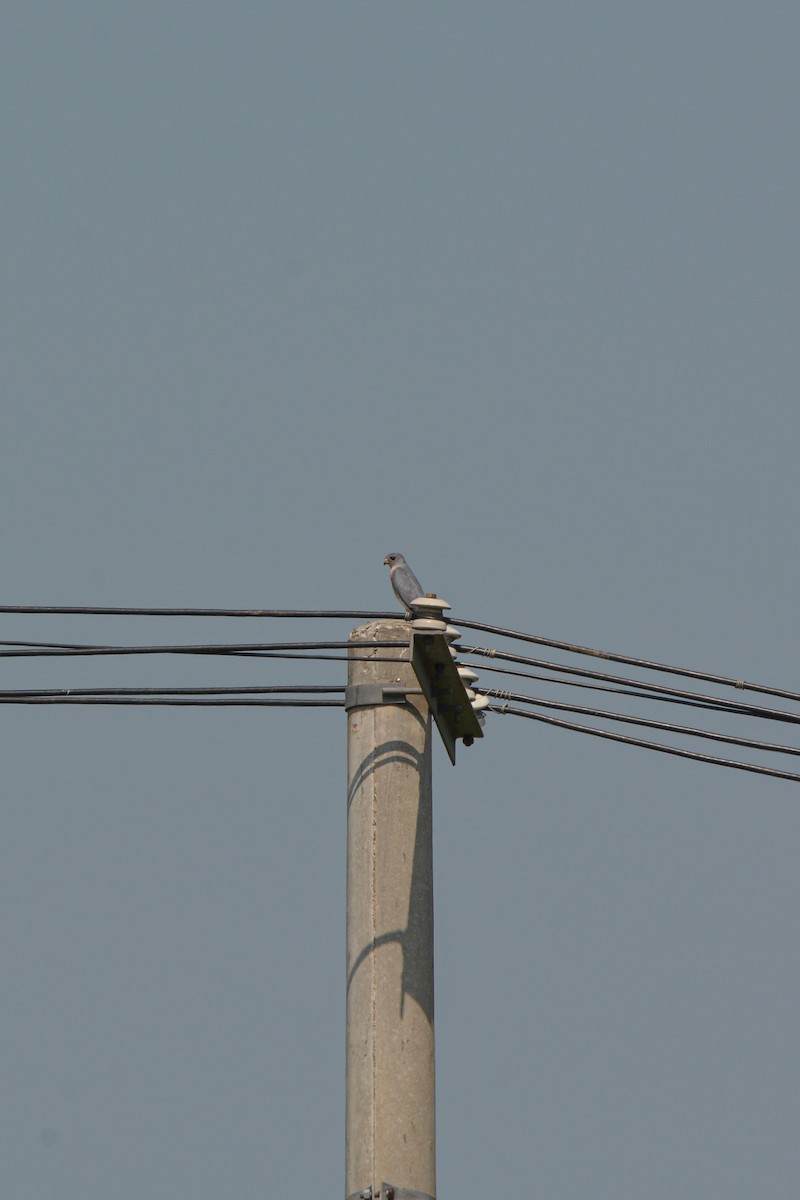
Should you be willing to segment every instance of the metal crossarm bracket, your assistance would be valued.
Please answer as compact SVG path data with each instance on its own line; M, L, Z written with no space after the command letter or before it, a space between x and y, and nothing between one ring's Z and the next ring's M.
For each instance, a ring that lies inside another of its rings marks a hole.
M347 711L359 707L368 707L379 705L402 704L408 695L423 695L422 689L415 689L390 681L384 682L380 681L351 685L346 688L344 706Z
M362 1191L351 1194L346 1200L435 1200L435 1197L417 1190L403 1188L383 1182L379 1193L375 1193L371 1186Z
M381 1187L380 1196L380 1200L435 1200L435 1198L426 1193L420 1191L398 1187L384 1182Z
M471 703L463 680L459 675L448 641L442 632L412 630L412 664L452 763L455 764L455 743L458 738L474 739L483 737L483 731Z

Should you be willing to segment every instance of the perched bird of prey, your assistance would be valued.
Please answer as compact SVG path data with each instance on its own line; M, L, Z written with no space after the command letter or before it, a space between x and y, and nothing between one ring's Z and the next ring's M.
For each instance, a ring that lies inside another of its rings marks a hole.
M384 563L390 567L390 580L396 596L405 607L407 615L411 615L413 611L412 601L424 595L422 587L401 553L393 553L385 556Z

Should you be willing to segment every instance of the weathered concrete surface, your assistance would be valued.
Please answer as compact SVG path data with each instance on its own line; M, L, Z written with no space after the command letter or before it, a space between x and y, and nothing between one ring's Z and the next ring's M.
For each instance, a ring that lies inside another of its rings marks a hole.
M435 1197L435 1121L431 744L431 725L424 696L414 695L408 701L351 709L348 716L347 1001L346 1197L387 1182ZM354 657L408 657L409 624L402 621L380 621L354 629L350 640L398 641L397 649L350 649L349 684L389 681L419 689L409 663L352 661Z

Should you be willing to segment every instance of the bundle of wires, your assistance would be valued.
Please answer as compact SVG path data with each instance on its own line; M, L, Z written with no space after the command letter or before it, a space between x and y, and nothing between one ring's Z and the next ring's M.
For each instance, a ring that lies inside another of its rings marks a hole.
M548 685L592 691L659 705L668 704L733 717L800 725L800 710L773 707L745 699L744 692L795 703L799 702L800 692L612 652L471 620L453 618L454 625L509 642L521 642L652 673L735 690L735 698L520 654L497 645L459 645L459 655L484 672L511 680L531 680ZM497 715L509 715L604 739L701 762L800 782L800 774L775 766L710 755L683 746L634 737L612 727L619 724L755 750L769 755L800 756L800 747L740 734L656 719L637 712L626 712L492 686L475 688L490 701L487 711ZM341 679L335 683L243 686L22 689L0 692L0 704L57 704L342 707L345 689ZM58 657L193 656L343 662L363 654L370 661L381 661L380 650L397 647L397 642L318 640L302 641L187 643L147 645L114 645L20 641L0 641L0 658ZM151 617L216 617L331 620L398 619L397 613L347 610L304 610L0 606L0 614ZM600 719L613 728L586 725L555 714Z

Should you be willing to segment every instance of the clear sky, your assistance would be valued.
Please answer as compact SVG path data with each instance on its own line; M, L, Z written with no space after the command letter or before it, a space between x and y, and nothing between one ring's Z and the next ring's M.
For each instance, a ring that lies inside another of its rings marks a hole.
M797 529L800 351L797 223L800 9L778 2L305 3L6 0L0 20L2 159L2 603L391 609L383 555L396 549L461 616L800 690ZM193 1200L343 1193L345 722L341 711L2 708L0 1191L9 1200ZM436 746L435 807L439 1196L477 1197L516 1188L560 1200L718 1200L795 1194L798 1176L798 785L703 766L499 716L454 769ZM340 665L164 660L4 661L4 687L343 682ZM2 639L143 643L346 636L345 625L2 616Z

